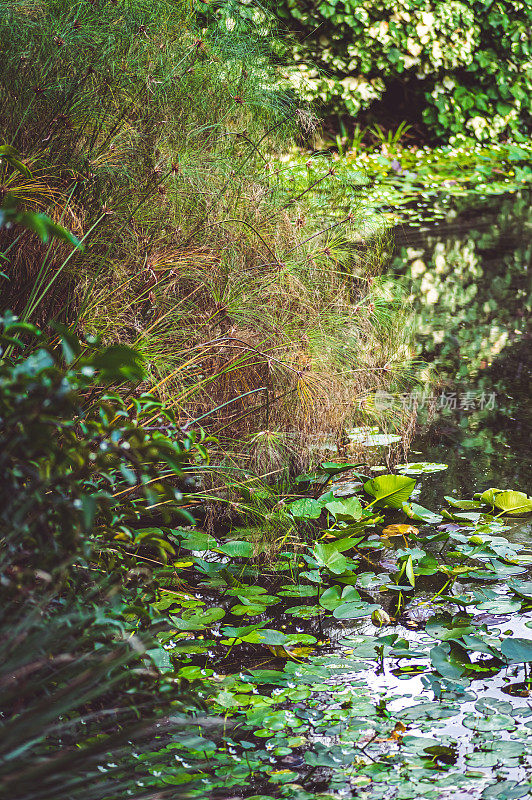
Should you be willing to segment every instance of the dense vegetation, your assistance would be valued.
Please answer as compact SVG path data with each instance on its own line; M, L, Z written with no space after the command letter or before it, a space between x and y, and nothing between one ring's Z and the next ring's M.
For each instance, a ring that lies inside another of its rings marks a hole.
M250 21L229 29L221 20L204 29L187 3L164 2L100 3L30 2L7 2L0 22L2 141L15 152L1 159L2 190L25 209L45 209L83 241L84 253L59 243L43 246L29 233L13 242L11 230L2 234L2 248L10 251L2 287L3 307L40 323L57 317L84 334L132 345L145 356L148 369L146 386L177 408L183 421L210 415L207 424L227 442L235 437L240 466L244 459L267 470L287 464L304 465L310 437L323 433L336 438L349 418L360 413L360 397L402 375L408 355L398 298L381 295L375 277L381 267L378 247L358 241L358 200L347 207L341 220L314 216L307 208L305 193L287 195L273 157L294 137L308 137L316 125L312 115L284 93L265 55L271 45L263 42ZM255 435L265 430L279 436L277 441Z
M304 0L285 0L274 7L295 35L291 51L296 64L289 73L290 80L304 96L319 100L331 109L354 116L366 110L379 122L415 122L421 132L421 117L429 136L448 140L451 135L471 135L480 141L491 141L503 137L525 138L531 124L529 97L532 85L530 29L532 22L532 7L527 0L470 0L466 2L438 0L406 0L391 4L378 0L327 0L315 3Z

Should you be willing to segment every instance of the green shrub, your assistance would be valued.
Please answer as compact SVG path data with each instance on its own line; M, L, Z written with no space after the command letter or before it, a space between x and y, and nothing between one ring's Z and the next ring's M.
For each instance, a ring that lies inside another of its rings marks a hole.
M327 106L354 115L369 108L387 118L391 110L404 118L413 119L412 114L421 114L433 135L445 138L465 131L481 141L511 135L518 138L525 134L531 123L529 96L532 88L532 50L529 33L532 22L532 6L525 0L474 0L470 2L435 0L405 0L392 4L377 0L326 0L317 4L304 0L282 0L279 13L295 31L293 55L298 65L290 71L290 80L305 97L318 99Z
M202 723L197 696L174 677L168 657L156 637L162 616L149 605L156 599L157 580L143 562L163 564L174 549L157 528L147 528L152 512L160 519L194 521L182 508L183 490L207 455L200 434L180 432L171 413L151 396L134 390L144 375L142 360L130 347L81 342L68 330L59 326L51 342L34 326L20 321L8 311L0 321L0 603L0 796L32 800L117 800L124 797L181 797L181 788L165 789L153 774L168 769L177 783L194 777L175 763L174 751L163 747L181 740L183 731Z
M88 534L105 539L124 532L150 516L149 508L162 503L164 515L187 516L181 507L187 467L208 456L196 433L181 434L171 413L149 394L113 391L113 387L145 377L140 354L121 344L102 348L92 344L82 344L66 329L59 329L58 342L38 344L43 337L34 326L6 313L0 321L0 345L7 350L17 349L29 338L33 339L18 358L0 360L0 468L3 476L0 485L0 522L4 546L13 551L12 562L23 568L51 570L79 553L79 546L88 543ZM171 547L154 535L143 544L154 546L163 559Z

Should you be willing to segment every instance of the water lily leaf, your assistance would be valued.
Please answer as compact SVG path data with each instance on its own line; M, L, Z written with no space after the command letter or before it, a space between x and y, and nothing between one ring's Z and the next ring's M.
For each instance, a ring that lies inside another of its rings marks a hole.
M334 515L336 520L341 521L357 521L361 519L362 515L362 507L360 501L355 497L351 497L344 500L334 500L330 503L326 503L325 507L330 513Z
M402 503L402 509L407 516L414 521L420 521L433 524L437 524L443 520L442 516L425 508L419 504L413 503Z
M239 558L248 558L252 556L254 551L254 548L252 542L240 541L230 541L219 547L218 550L228 556Z
M532 600L532 581L517 581L512 581L509 585L510 589L517 594L527 599Z
M378 506L385 506L395 508L401 508L403 503L408 500L414 488L416 483L415 479L406 476L387 474L389 475L381 475L368 481L364 485L364 490L369 494L376 498L375 504Z
M497 494L503 491L503 490L496 488L490 488L479 495L478 499L479 499L485 504L493 506L494 504L494 499Z
M291 586L282 590L278 592L278 595L286 597L308 597L316 595L318 591L316 587L312 586L304 585L297 586Z
M254 616L265 612L267 606L256 603L243 603L241 604L235 604L231 609L231 613L240 616L246 615L250 616Z
M269 629L265 628L265 629L256 630L246 635L239 636L245 643L269 645L273 646L278 645L284 645L289 641L289 637L280 631L273 629Z
M347 434L352 441L366 447L379 446L386 446L401 441L401 436L392 434L372 433L366 433L368 434L352 435Z
M169 653L162 647L157 647L146 650L146 653L151 659L157 667L160 672L172 672L174 668L171 661Z
M509 490L497 493L494 498L493 502L494 506L507 514L519 516L532 512L532 499L522 492Z
M515 663L527 663L532 662L532 640L511 637L511 638L504 639L501 645L501 651L508 661Z
M421 474L429 474L435 472L442 471L448 468L448 465L443 463L427 462L415 462L408 464L400 464L396 467L401 473L414 475Z
M430 657L433 667L441 675L446 678L454 678L461 677L464 673L464 665L461 660L457 659L453 650L447 642L433 647L430 651Z
M257 600L257 601L262 599L257 597L257 595L261 595L266 593L266 589L262 587L258 586L241 586L238 588L229 590L225 593L229 596L240 597L244 597L253 599Z
M201 552L209 550L212 550L218 546L214 537L201 531L177 529L170 532L180 538L180 545L183 549Z
M294 517L298 519L318 519L322 511L323 507L319 501L311 498L301 498L290 503L287 508Z
M186 611L181 618L174 616L170 616L173 625L179 630L188 631L197 630L201 630L209 626L213 623L221 619L225 616L225 609L218 607L213 607L200 612L196 611L189 614Z
M356 589L352 586L343 587L343 589L339 586L336 585L326 590L321 596L319 600L319 605L328 610L333 611L341 604L347 602L355 602L360 601L360 595Z
M474 509L479 508L483 505L481 501L462 499L456 499L450 496L445 496L444 498L453 508L457 508L462 510L469 511Z
M325 473L330 476L337 475L350 470L355 469L361 465L359 464L348 463L328 462L324 462L320 464L320 469Z
M499 731L503 730L510 731L514 730L516 726L515 720L511 717L503 714L496 714L490 716L484 717L474 714L470 714L465 717L462 724L467 728L474 730L486 732Z
M310 619L314 617L319 616L323 611L319 606L315 605L298 605L300 606L295 606L285 609L284 613L298 617L301 619Z
M374 610L380 607L376 604L371 604L362 602L348 602L340 604L333 612L333 616L338 619L357 619L362 617L371 616Z
M240 638L264 627L268 622L260 622L240 627L224 625L221 629L222 634L227 638L232 639Z
M410 555L407 559L405 565L405 569L406 575L411 586L415 588L415 576L412 556Z
M419 529L413 526L405 524L393 524L389 525L383 529L382 534L389 537L402 536L406 537L406 536L419 533Z
M317 543L312 552L319 565L325 567L334 574L341 574L347 570L348 564L346 557L342 555L335 543L333 544L325 544Z

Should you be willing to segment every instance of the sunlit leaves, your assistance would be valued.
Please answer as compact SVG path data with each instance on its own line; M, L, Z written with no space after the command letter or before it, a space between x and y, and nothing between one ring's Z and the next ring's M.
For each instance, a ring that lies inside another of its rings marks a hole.
M380 506L386 507L401 508L403 503L407 501L411 494L415 486L416 480L405 476L395 475L382 475L367 481L364 485L364 490L375 498L375 503Z

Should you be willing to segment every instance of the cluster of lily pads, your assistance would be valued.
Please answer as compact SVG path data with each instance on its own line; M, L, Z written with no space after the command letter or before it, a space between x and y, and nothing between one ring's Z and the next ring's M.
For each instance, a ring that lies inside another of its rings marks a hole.
M245 786L251 797L332 798L348 790L369 798L385 797L382 782L409 773L397 797L416 797L411 787L430 786L446 772L450 787L476 785L487 791L492 777L482 772L456 772L456 746L434 740L433 727L463 712L462 703L468 703L465 729L489 738L490 731L517 729L511 713L496 705L475 709L478 695L469 689L471 681L515 672L520 693L528 692L527 664L532 663L532 641L510 629L493 627L519 613L524 623L532 606L532 583L525 574L532 560L522 543L503 535L532 511L532 499L520 491L491 489L467 501L446 497L448 507L437 513L419 505L416 478L404 472L433 472L445 465L402 465L403 474L363 475L355 464L324 463L318 473L305 477L306 495L281 499L271 492L271 514L283 515L291 545L273 553L260 541L243 538L218 538L192 527L165 532L178 556L167 569L180 577L161 591L153 608L170 626L159 634L159 646L149 653L159 667L192 684L229 731L222 743L202 733L186 746L186 767L162 777L163 782L189 782L193 797L220 787ZM408 692L375 691L376 674L394 675L396 681L423 680L407 703ZM523 742L506 746L518 755ZM419 727L432 732L429 738L417 734ZM400 704L388 710L390 696ZM420 692L433 692L433 702Z

